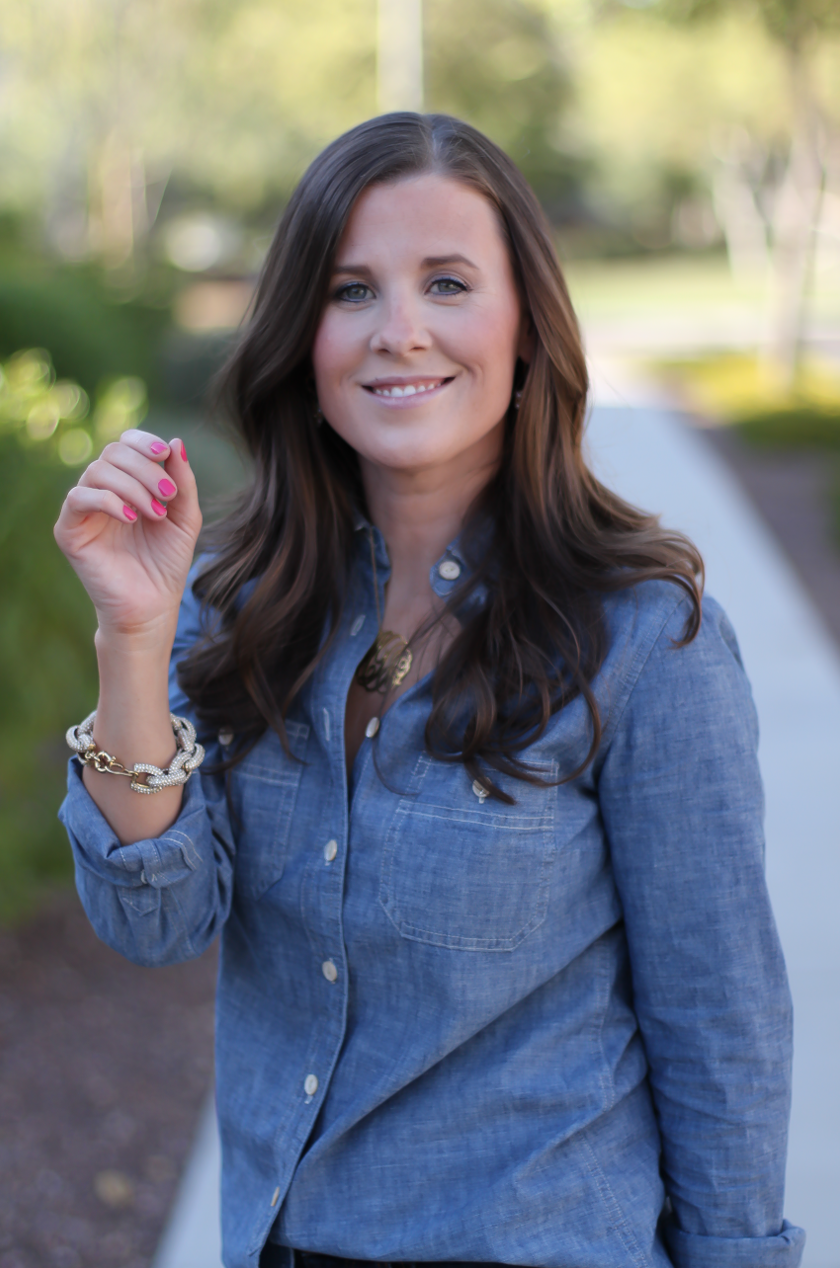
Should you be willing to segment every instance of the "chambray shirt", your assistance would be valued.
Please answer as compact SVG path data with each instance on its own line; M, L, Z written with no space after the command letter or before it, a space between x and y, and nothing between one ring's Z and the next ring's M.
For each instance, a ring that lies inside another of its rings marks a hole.
M207 735L208 763L188 782L179 819L158 839L121 846L86 792L74 762L62 814L75 854L79 893L98 936L136 963L159 966L196 956L221 934L217 1014L217 1099L223 1154L222 1201L224 1260L228 1268L255 1268L265 1240L337 1256L391 1261L479 1261L562 1268L796 1268L805 1235L782 1218L791 1052L791 1004L763 873L762 792L756 758L756 719L734 634L719 606L706 598L700 634L687 648L674 648L689 609L676 585L650 582L605 599L612 646L594 685L605 726L596 761L572 781L544 788L501 777L516 805L485 798L461 765L436 762L424 750L423 732L431 701L429 678L414 685L386 711L378 735L363 742L348 780L343 729L345 701L355 668L377 631L368 529L362 527L339 637L288 716L292 761L269 731L225 783L206 769L221 753L217 737ZM523 756L553 781L574 771L591 743L587 710L580 698L559 712ZM446 598L468 567L456 541L431 573L434 592ZM204 615L187 589L172 663L200 636ZM380 590L390 574L385 542L374 529ZM191 713L173 675L172 709Z

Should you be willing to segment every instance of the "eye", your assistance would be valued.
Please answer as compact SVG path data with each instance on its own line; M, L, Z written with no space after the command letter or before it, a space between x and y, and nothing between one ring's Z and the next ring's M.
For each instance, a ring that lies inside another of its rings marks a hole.
M451 277L436 278L432 283L430 289L434 294L443 295L453 295L467 291L467 286L459 280Z
M373 293L370 287L366 284L359 282L351 282L339 287L335 293L335 299L355 303L363 302L371 297Z

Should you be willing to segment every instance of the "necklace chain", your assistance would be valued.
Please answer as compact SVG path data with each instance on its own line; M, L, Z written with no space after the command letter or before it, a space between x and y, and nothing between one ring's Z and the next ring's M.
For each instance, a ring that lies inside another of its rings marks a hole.
M373 534L370 530L369 535L374 590L377 618L377 634L373 644L358 667L355 676L357 682L367 691L385 694L389 687L399 686L410 671L413 657L408 641L402 635L382 629L382 622Z

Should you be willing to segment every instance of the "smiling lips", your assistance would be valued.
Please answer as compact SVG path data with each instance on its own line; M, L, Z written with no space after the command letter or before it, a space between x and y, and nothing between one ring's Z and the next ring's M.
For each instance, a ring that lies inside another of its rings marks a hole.
M397 381L383 381L363 385L368 392L380 398L387 399L400 399L429 393L450 382L451 377L434 379L396 382Z

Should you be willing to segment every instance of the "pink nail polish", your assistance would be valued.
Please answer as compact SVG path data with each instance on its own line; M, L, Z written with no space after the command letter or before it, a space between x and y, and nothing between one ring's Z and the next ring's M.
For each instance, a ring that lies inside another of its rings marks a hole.
M164 497L171 497L177 492L176 487L172 482L167 479L163 479L159 481L158 486L161 493Z
M166 514L166 507L160 504L156 499L152 499L151 504L152 508L156 514L162 516Z
M126 518L131 521L135 521L137 518L137 512L130 507L124 504L123 508L123 512Z
M155 442L150 445L151 452L156 455L158 455L166 451L168 447L165 443L159 442Z
M187 463L188 461L186 449L184 444L182 440L181 445L181 457L183 462Z

